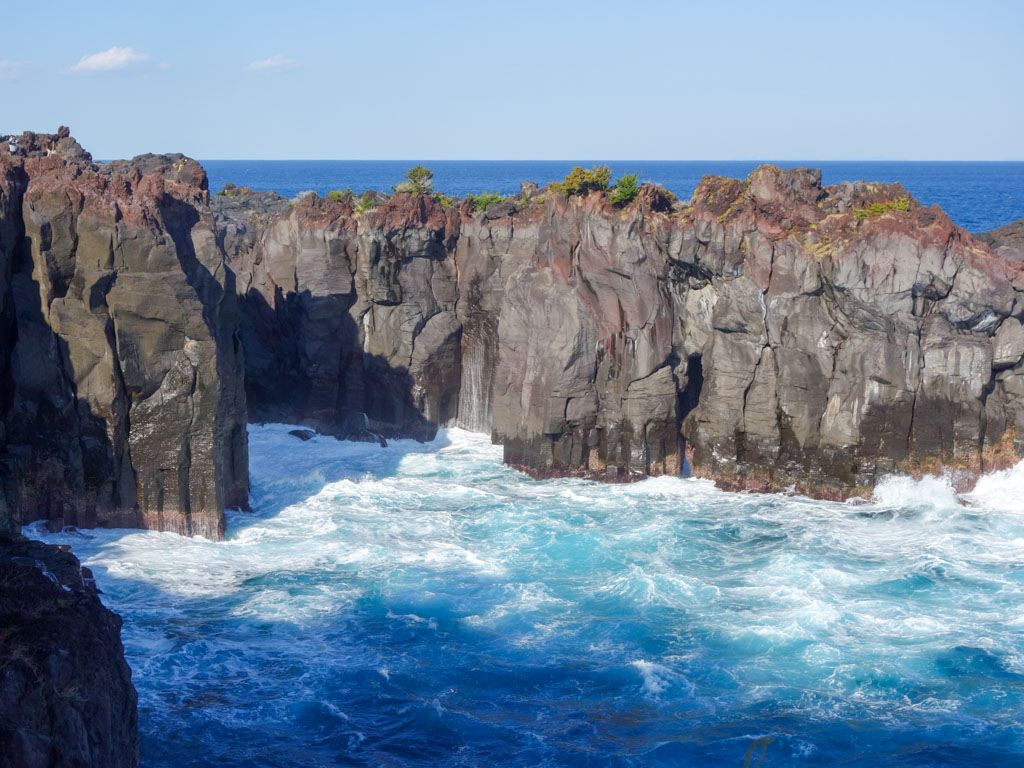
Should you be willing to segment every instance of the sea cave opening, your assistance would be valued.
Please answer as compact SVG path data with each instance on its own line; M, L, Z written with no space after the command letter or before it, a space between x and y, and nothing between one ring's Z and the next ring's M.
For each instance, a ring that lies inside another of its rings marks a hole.
M704 381L702 358L700 354L688 357L685 374L686 382L684 387L678 391L678 398L677 409L679 430L680 450L682 457L682 477L688 477L692 476L692 467L689 460L687 440L682 433L682 427L688 415L698 406Z

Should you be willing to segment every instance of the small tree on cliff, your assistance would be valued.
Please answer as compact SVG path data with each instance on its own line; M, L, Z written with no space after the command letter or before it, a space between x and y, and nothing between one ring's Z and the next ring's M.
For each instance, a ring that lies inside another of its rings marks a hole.
M432 181L434 173L424 166L418 165L408 171L405 175L406 181L401 182L392 189L396 192L407 192L418 195L425 195L433 193Z
M639 174L625 174L619 178L616 182L614 190L609 196L609 201L614 205L626 205L634 200L638 191L638 186Z
M586 170L578 166L574 167L562 182L552 182L549 186L552 191L560 193L566 198L576 195L584 195L593 190L603 191L607 189L611 180L611 172L607 165L603 166L594 165L592 170Z

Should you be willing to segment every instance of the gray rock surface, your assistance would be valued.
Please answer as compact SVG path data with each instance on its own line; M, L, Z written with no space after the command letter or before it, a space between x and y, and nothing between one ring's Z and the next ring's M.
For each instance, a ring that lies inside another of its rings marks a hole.
M996 255L1006 259L1018 261L1024 260L1024 217L1004 226L985 232L977 233L973 236L980 241L986 243Z
M379 441L381 437L406 436L427 439L457 415L461 357L461 325L456 316L457 285L454 252L460 218L458 211L445 210L433 200L401 193L384 207L357 217L350 204L312 197L273 218L251 251L231 261L244 308L242 329L250 419L307 424L323 432L353 439Z
M97 167L70 137L25 135L18 155L0 155L0 322L4 327L0 363L6 384L0 391L0 474L5 528L39 519L82 526L134 526L221 538L226 506L248 506L246 414L233 273L225 268L201 166L183 156L146 156Z
M923 208L898 185L849 183L823 188L818 171L763 166L742 181L707 176L687 205L648 185L628 207L613 207L602 192L567 199L547 193L503 207L445 209L429 198L398 195L363 215L342 202L306 201L271 219L251 250L232 259L242 298L249 398L260 418L305 422L335 432L358 411L386 434L429 437L439 424L452 423L483 432L504 445L506 461L536 476L578 475L616 481L691 470L728 488L789 490L827 497L864 496L885 473L952 471L963 488L982 471L1009 465L1022 453L1021 268L954 226L938 208Z

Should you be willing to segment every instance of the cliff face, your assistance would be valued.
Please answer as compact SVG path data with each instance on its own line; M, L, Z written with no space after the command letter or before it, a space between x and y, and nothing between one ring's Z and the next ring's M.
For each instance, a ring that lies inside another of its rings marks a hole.
M461 358L461 324L457 316L458 282L454 255L462 215L454 210L444 210L430 198L399 195L393 204L357 218L348 207L317 198L294 207L272 220L255 244L230 262L243 303L242 337L246 355L246 383L251 418L310 424L328 432L361 440L374 435L431 438L439 425L457 417Z
M230 262L239 275L250 399L259 417L309 422L347 433L354 413L366 413L373 427L423 438L447 421L488 433L505 446L506 461L537 476L577 475L616 480L683 471L687 458L695 474L727 487L801 492L835 498L866 494L881 475L898 470L916 473L952 469L961 484L1021 456L1024 332L1019 292L1024 286L1021 263L1001 258L953 224L938 208L923 208L897 185L849 184L823 188L818 172L763 166L744 181L707 177L686 206L647 186L626 209L612 207L604 194L492 205L484 213L444 208L429 198L398 194L375 210L359 215L347 203L307 200L275 218Z
M11 768L57 768L85 766L128 768L140 764L136 706L137 698L119 635L121 620L101 605L90 573L68 552L21 538L13 539L0 535L0 763Z
M197 163L181 156L149 156L98 166L64 131L56 136L25 134L17 154L0 153L0 321L4 330L0 347L0 419L0 469L7 527L45 518L59 525L144 527L221 538L224 506L247 506L246 414L233 275L225 269L212 214L207 207L206 175Z

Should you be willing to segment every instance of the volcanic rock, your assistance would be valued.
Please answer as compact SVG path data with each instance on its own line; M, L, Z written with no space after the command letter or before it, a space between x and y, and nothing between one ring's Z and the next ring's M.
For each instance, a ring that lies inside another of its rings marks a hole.
M18 155L0 154L0 372L5 383L0 390L0 481L3 487L0 530L40 519L81 526L130 526L222 537L225 506L248 506L246 415L233 274L225 268L201 166L182 155L149 155L97 166L70 136L24 134Z
M431 198L399 194L363 215L348 205L312 199L272 217L251 250L232 259L242 302L249 402L259 416L338 429L357 412L378 432L425 439L446 422L486 433L504 445L505 461L539 477L573 475L618 481L656 474L692 473L733 489L788 490L834 499L866 494L885 473L953 471L963 487L984 471L1005 466L1024 453L1024 382L1021 293L1023 264L996 256L935 207L922 207L900 186L857 182L825 187L818 171L760 166L745 181L706 176L687 205L651 184L642 186L633 204L615 208L601 191L567 199L558 194L474 214L470 206L444 209Z
M120 639L121 620L101 604L90 572L69 552L19 537L0 536L0 763L9 768L76 768L83 765L128 768L139 765L137 698Z

